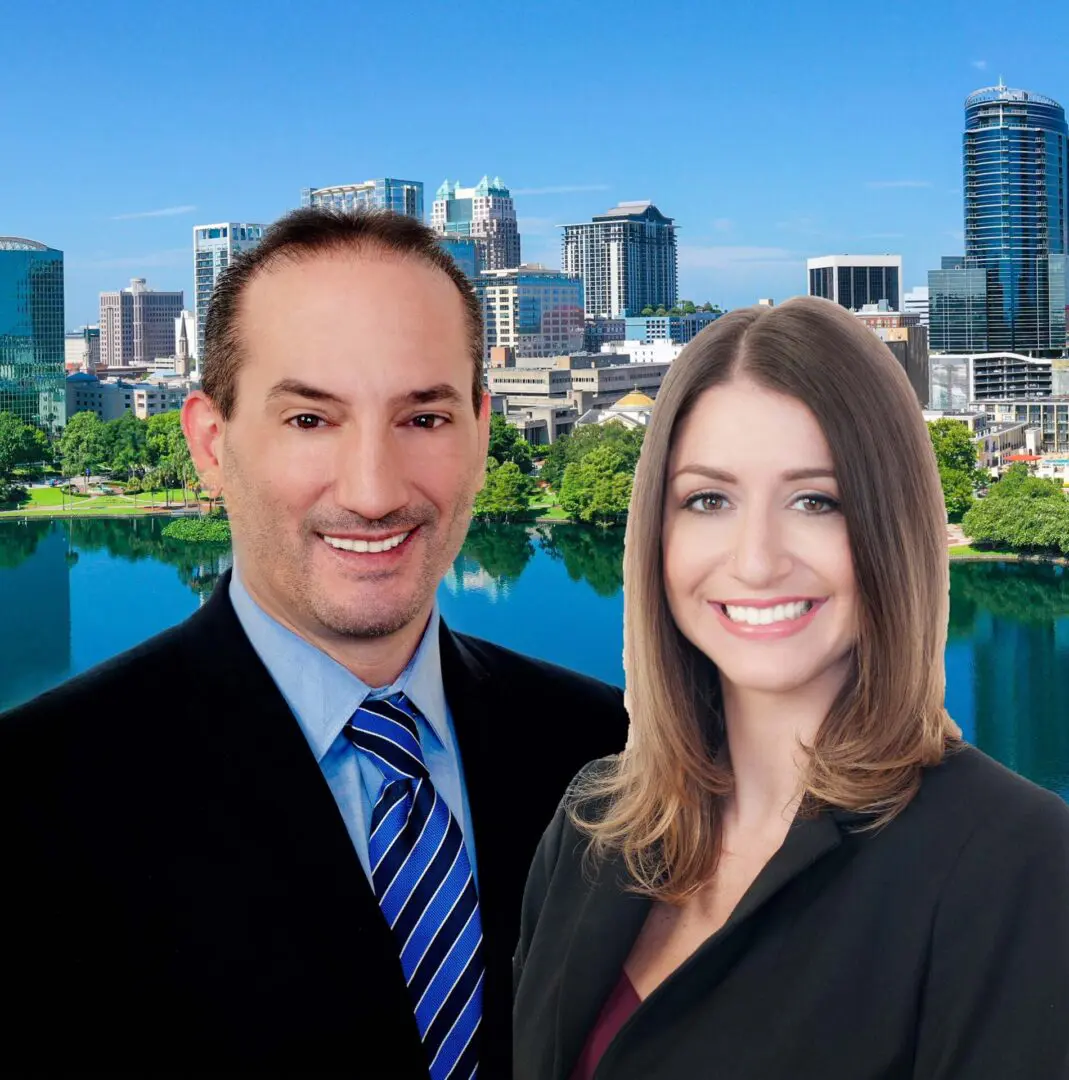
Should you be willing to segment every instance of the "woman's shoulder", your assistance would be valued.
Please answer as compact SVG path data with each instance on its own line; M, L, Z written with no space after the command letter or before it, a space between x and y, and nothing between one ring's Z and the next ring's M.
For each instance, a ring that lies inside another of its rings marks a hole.
M973 746L963 744L950 750L939 764L925 769L919 791L909 809L909 815L920 828L935 828L963 841L981 832L990 835L1019 835L1024 832L1036 843L1066 843L1069 839L1069 805L1057 795L1044 789L1002 765Z

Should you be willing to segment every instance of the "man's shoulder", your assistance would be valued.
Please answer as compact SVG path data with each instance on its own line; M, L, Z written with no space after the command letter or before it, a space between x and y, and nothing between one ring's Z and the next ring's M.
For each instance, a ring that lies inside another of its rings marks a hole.
M607 709L623 711L623 692L621 688L563 666L518 652L485 639L454 632L454 636L463 648L483 669L489 678L519 692L529 693L543 699L547 697L561 697L572 701L601 705Z
M94 732L97 740L107 733L118 736L126 720L142 717L148 707L158 709L175 698L175 687L183 679L197 677L192 669L194 629L187 620L113 657L0 715L0 746L18 744L25 740L75 737L78 731Z

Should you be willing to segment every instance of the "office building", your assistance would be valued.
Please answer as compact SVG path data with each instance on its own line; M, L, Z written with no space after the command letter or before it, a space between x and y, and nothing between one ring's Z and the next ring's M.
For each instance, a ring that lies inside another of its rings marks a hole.
M194 226L193 232L195 317L197 335L194 355L199 361L203 356L204 335L209 302L217 279L239 253L253 249L260 243L268 226L264 224L229 222Z
M479 243L475 238L450 235L439 235L439 245L451 256L473 285L477 283L483 268Z
M1069 396L1060 396L1040 401L1008 398L987 401L977 404L998 423L1022 423L1035 430L1032 434L1035 453L1054 453L1063 454L1069 452Z
M934 352L951 353L982 351L987 348L987 272L975 265L967 265L964 256L943 256L940 269L928 271L929 325L930 347Z
M147 419L152 416L181 408L193 385L188 380L176 375L159 375L135 382L112 378L103 378L83 372L67 376L65 389L67 413L71 416L84 411L93 412L105 422L121 417L126 412L131 412L140 419Z
M689 314L657 316L630 316L625 319L625 341L636 341L646 344L658 341L668 341L682 345L689 343L700 331L720 317L722 312L708 312L700 311Z
M666 217L650 201L622 203L603 214L594 216L591 222L563 225L562 270L566 273L579 275L583 281L586 318L615 319L639 315L647 307L673 308L677 301L678 259L676 229L673 219Z
M64 278L63 253L36 241L18 237L0 236L0 411L12 412L26 423L38 425L53 435L66 424L65 395Z
M627 336L626 320L622 318L587 318L584 327L583 349L587 352L600 352L603 345L624 341Z
M664 339L657 339L650 341L644 341L626 338L623 342L613 342L602 346L602 352L610 354L620 354L628 356L632 364L669 363L679 356L684 347L683 344Z
M422 222L424 215L424 187L421 181L402 180L394 178L379 178L359 183L301 189L301 207L321 207L346 211L373 210L387 210L412 217Z
M1066 257L1069 250L1069 132L1063 107L1050 98L1024 90L1010 89L1001 85L976 91L966 99L963 150L965 256L961 271L979 269L984 275L985 334L974 334L974 348L992 352L1002 350L1040 356L1062 356L1066 342ZM933 317L936 299L932 294Z
M65 372L84 371L94 372L100 365L100 326L83 326L79 330L66 333L64 338L65 362Z
M516 268L521 265L521 244L514 204L510 192L499 177L484 177L475 187L465 188L454 182L447 180L438 188L432 208L431 226L437 232L446 236L471 238L477 241L482 269L488 271Z
M578 278L534 263L511 269L483 271L476 286L483 305L487 360L495 347L509 347L517 357L551 357L581 349L584 327L582 285Z
M901 297L902 260L900 255L853 255L842 254L807 259L809 295L829 299L852 311L857 311L865 305L885 301L890 309L898 311Z
M102 367L151 364L156 356L173 355L175 347L175 320L184 308L183 292L149 290L145 278L133 278L129 288L100 294L100 350Z
M918 316L920 325L927 327L929 323L929 286L916 286L903 294L902 309L905 313Z
M931 393L930 359L927 328L915 323L892 323L888 325L870 325L870 329L880 338L896 358L907 375L922 408L928 406ZM899 313L894 313L905 319L916 319L918 316L903 316Z

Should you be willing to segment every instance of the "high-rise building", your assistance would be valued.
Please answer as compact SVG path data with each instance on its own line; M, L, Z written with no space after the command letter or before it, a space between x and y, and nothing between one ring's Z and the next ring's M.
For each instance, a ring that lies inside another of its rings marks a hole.
M902 309L904 313L918 315L920 319L920 325L928 327L929 323L929 286L916 286L912 289L907 291L903 294Z
M198 360L203 357L203 344L208 307L212 292L219 275L230 265L236 255L254 248L259 244L268 226L260 223L228 223L193 226L195 309L197 337L194 355Z
M1066 343L1066 258L1069 251L1069 132L1063 107L1050 98L1028 91L1008 88L1002 84L977 91L966 98L963 155L965 230L965 269L980 268L986 275L986 348L992 351L1005 349L1039 355L1061 355Z
M509 347L517 357L551 357L575 352L582 347L584 326L582 284L578 278L533 263L512 269L483 271L477 287L483 306L487 360L493 348Z
M359 183L301 189L301 207L323 207L346 211L374 209L387 210L413 217L422 222L424 214L424 187L422 182L389 178L378 178Z
M645 307L673 307L677 300L678 262L676 228L673 219L666 217L649 201L622 203L603 214L594 216L591 222L563 225L562 268L564 272L581 275L584 287L585 311L587 318L617 318L640 315Z
M17 237L0 237L0 411L12 412L27 423L36 424L52 434L65 425L64 265L62 252L35 241Z
M864 305L885 301L891 310L899 310L902 273L902 260L900 255L851 255L844 254L807 259L809 295L829 299L852 311L860 310Z
M450 235L439 235L439 244L453 259L468 278L472 284L477 284L482 268L480 246L475 238Z
M94 372L100 365L100 326L84 326L79 329L65 334L65 368L67 372L78 371Z
M431 228L442 235L474 238L478 243L483 271L517 268L521 263L521 244L514 204L509 190L500 178L484 176L475 187L465 188L454 182L447 180L438 188L432 208Z
M964 256L943 256L939 270L929 270L929 343L931 351L941 353L968 353L985 351L987 347L987 272L975 265L967 266Z
M173 355L175 348L175 320L184 308L184 295L182 291L158 291L149 289L144 278L133 278L129 288L100 294L100 339L101 367L128 367L132 365L151 365L156 357Z

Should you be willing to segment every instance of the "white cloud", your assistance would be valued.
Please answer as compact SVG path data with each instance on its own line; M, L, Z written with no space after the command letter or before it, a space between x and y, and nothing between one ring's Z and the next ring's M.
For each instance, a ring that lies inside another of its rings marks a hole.
M732 219L724 217L715 219L712 224L715 231L720 232L726 232L731 231L734 226Z
M988 64L987 60L974 60L970 61L972 67L976 68L978 70L983 71L987 69Z
M72 270L97 269L127 269L136 270L150 268L177 266L192 260L191 248L183 247L163 250L142 255L122 256L113 256L106 254L101 254L91 258L82 260L75 258L66 260L67 267Z
M803 261L799 255L785 248L770 246L738 246L728 245L688 246L684 245L679 247L679 265L682 270L733 270L750 269L797 264Z
M148 218L176 216L191 213L198 208L194 205L180 205L170 207L138 212L133 212L114 215L111 220L115 221Z
M932 187L932 182L923 180L878 180L866 182L865 187L871 189L909 189L928 188Z
M564 184L532 188L516 188L510 189L513 196L520 195L529 196L566 194L607 191L610 185L605 184L591 184L585 185Z

